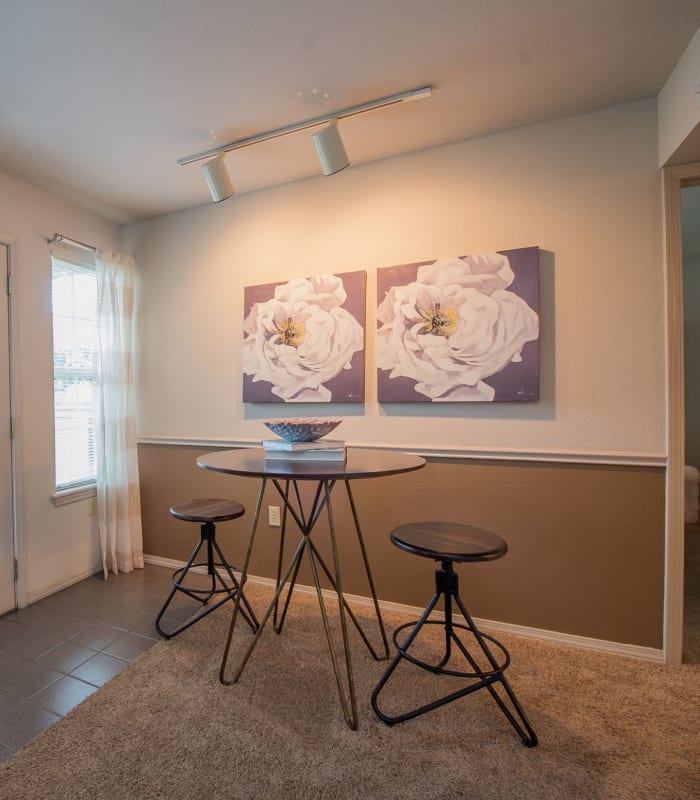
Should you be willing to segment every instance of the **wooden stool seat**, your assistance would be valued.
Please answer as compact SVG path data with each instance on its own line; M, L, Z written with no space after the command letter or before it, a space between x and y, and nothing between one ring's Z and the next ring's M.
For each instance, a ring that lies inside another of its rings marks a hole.
M449 522L420 522L399 526L389 535L393 544L404 551L440 562L435 571L435 592L419 619L399 626L394 632L393 639L397 653L372 693L371 702L376 715L385 723L391 725L414 718L483 688L487 690L527 747L537 746L537 737L504 674L510 663L510 655L504 646L492 636L478 629L459 595L458 578L452 563L490 561L503 557L508 549L505 540L493 532L465 524ZM399 663L405 661L437 676L443 675L468 681L464 687L401 714L389 715L379 708L379 695ZM409 651L425 625L438 625L443 632L441 652L434 656L435 646L427 648L431 659L420 658ZM440 618L429 619L442 598L444 613Z
M169 513L173 516L182 520L196 522L222 522L241 517L245 512L245 507L238 502L219 498L197 498L190 500L182 501L170 506Z
M245 514L245 506L235 501L219 498L197 498L174 503L168 512L177 519L201 524L200 539L185 566L175 571L172 576L172 587L156 618L155 625L159 634L166 638L171 638L184 630L228 601L234 600L241 591L241 614L254 632L258 627L257 619L234 574L234 570L241 571L228 563L216 539L216 523L235 519ZM173 629L166 632L161 626L161 620L178 591L202 603L202 609L195 615ZM204 588L185 581L190 570L199 567L205 567L211 583L210 587ZM203 546L206 546L206 561L194 563L196 558ZM208 605L213 596L218 596L217 602Z
M494 560L505 555L507 551L507 544L503 538L493 532L469 525L449 522L420 522L400 526L393 530L390 536L392 543L401 549L417 555L442 561L465 562Z

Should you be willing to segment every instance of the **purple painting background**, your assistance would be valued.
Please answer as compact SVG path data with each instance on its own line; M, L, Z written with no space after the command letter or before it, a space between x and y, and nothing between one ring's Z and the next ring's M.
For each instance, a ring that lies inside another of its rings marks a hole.
M510 363L503 371L483 380L495 390L494 400L477 402L533 402L539 400L539 339L526 343L521 351L522 362ZM496 251L508 257L515 277L508 289L522 298L539 315L539 247L530 247ZM414 389L415 380L404 377L389 378L389 371L377 369L378 402L414 402L429 403L434 401ZM398 285L405 285L416 279L418 268L423 265L433 263L435 259L411 264L377 269L377 306L381 303L390 287Z
M331 402L365 402L365 350L363 345L363 350L355 353L352 358L350 370L342 370L338 376L323 384L331 393ZM345 273L334 273L343 283L347 296L346 300L342 307L350 313L361 326L366 337L366 271L356 271ZM253 382L252 376L243 374L243 403L286 403L283 399L271 392L272 384L266 381ZM265 302L273 298L275 288L290 282L286 280L281 282L244 287L244 320L247 316L255 303Z

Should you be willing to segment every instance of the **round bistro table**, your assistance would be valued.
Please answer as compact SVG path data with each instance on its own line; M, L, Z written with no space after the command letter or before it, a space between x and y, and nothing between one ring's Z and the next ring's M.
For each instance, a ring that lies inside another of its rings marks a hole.
M264 448L247 448L208 453L199 457L196 463L202 468L233 475L260 479L260 486L245 557L241 570L240 589L236 596L219 673L219 680L226 686L237 682L269 619L274 613L273 624L277 633L281 631L302 559L306 557L310 564L345 721L352 730L357 728L357 708L349 644L347 618L353 623L373 657L378 660L389 657L389 647L350 483L354 480L382 477L414 471L425 466L425 460L418 456L388 450L348 448L346 461L303 461L292 459L266 459ZM230 678L226 671L231 649L231 645L265 493L270 482L280 496L283 506L276 590L271 602L261 618L259 627ZM343 595L340 563L331 500L333 491L338 484L344 484L350 506L383 646L383 652L377 653ZM319 566L327 577L337 595L345 664L343 673L331 632L319 577ZM310 536L321 515L327 516L333 564L329 568ZM288 515L295 521L301 535L291 559L283 569L284 540ZM315 484L311 500L304 503L299 488L301 481ZM287 593L278 621L278 604L286 585Z

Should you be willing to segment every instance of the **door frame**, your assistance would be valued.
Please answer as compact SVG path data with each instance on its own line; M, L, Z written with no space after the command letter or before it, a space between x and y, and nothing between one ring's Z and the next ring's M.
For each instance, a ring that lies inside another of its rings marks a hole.
M681 190L686 187L700 184L700 162L662 168L663 233L664 245L666 328L666 438L667 461L665 501L666 515L663 648L665 664L676 665L682 663L684 610L684 483L685 437L683 290Z
M7 351L9 369L7 378L8 382L9 409L11 418L16 422L15 413L15 387L14 382L15 368L12 315L13 293L12 277L15 258L16 238L0 233L0 244L6 247L7 261L7 277L9 291L7 291L7 320L0 320L0 324L7 324ZM11 512L12 522L12 547L13 557L18 565L17 573L13 581L14 601L15 608L19 608L21 599L20 584L20 545L18 520L16 428L10 441Z

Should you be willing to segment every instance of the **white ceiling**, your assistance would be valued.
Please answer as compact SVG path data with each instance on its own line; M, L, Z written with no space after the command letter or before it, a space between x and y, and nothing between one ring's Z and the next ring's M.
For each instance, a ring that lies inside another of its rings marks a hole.
M700 24L699 0L300 0L0 0L0 170L64 195L116 221L125 222L206 203L209 199L198 165L178 166L175 160L220 144L430 83L433 97L344 120L340 129L353 164L658 93ZM308 131L230 153L226 161L239 193L321 173Z

